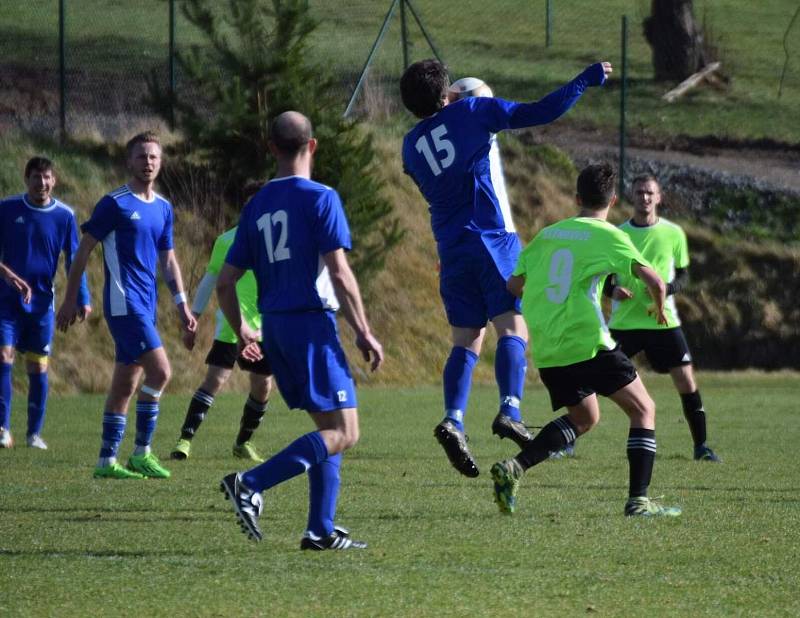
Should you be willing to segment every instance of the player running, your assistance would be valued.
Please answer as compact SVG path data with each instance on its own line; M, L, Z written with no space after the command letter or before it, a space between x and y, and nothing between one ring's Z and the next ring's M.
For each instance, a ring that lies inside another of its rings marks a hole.
M472 97L447 104L449 80L446 67L436 60L424 60L411 65L402 75L400 86L403 103L420 121L404 138L402 153L404 171L411 176L428 203L440 264L440 292L452 333L452 347L443 372L445 417L433 431L455 469L471 478L480 472L466 444L464 424L473 371L479 357L487 321L492 321L498 340L494 366L501 404L492 424L493 433L523 446L533 438L522 422L520 411L526 368L527 329L519 310L519 301L506 290L506 280L511 274L520 251L520 242L498 199L490 161L490 151L495 132L550 123L569 110L589 86L601 86L612 69L609 63L595 63L562 87L535 103L516 103L494 98Z
M666 324L655 324L648 314L651 301L641 282L622 273L608 278L603 292L613 299L609 327L614 338L630 358L643 351L653 369L659 373L669 373L681 399L684 414L694 442L694 460L720 462L719 458L707 444L706 414L694 376L691 353L682 329L673 295L682 291L688 283L689 256L686 235L679 226L658 215L657 211L662 199L659 183L652 175L636 177L632 183L634 216L620 226L644 257L667 283L667 299L665 305Z
M515 511L517 489L524 472L588 431L599 422L600 412L596 394L609 397L628 415L630 422L627 450L630 471L629 494L624 510L626 516L677 516L681 509L662 506L647 497L656 453L655 426L655 406L632 364L608 332L600 303L603 281L610 272L629 273L643 281L653 300L653 320L664 324L665 284L633 245L627 235L606 221L609 209L615 204L616 173L607 165L592 165L581 171L577 183L577 202L580 208L579 215L544 228L524 249L508 285L509 291L522 298L522 310L531 331L532 355L542 381L548 390L554 411L566 406L567 413L546 425L516 457L495 464L491 469L496 502L503 513Z
M170 472L161 465L150 446L157 422L160 397L170 377L171 369L156 326L157 295L156 270L158 264L174 300L184 331L191 332L196 329L196 320L189 310L178 262L173 249L173 211L170 203L153 190L161 165L161 146L156 133L147 132L134 136L126 145L127 163L131 178L127 184L103 197L96 206L89 220L80 227L84 233L70 271L64 300L56 316L59 329L66 331L75 319L75 304L79 281L84 272L92 250L102 241L105 273L104 298L104 315L116 347L116 362L103 416L102 444L93 477L119 479L169 478ZM125 468L117 462L117 453L126 429L128 406L143 373L144 378L136 404L136 430L135 449Z
M54 163L45 157L33 157L25 164L24 175L27 193L2 200L0 205L0 271L2 278L0 285L0 448L11 448L14 443L10 428L12 393L12 370L16 350L23 352L29 381L28 401L27 446L39 449L49 448L41 436L45 418L48 393L48 363L54 330L54 283L60 252L64 254L65 269L69 270L78 245L77 222L72 209L51 195L57 181ZM92 312L86 277L79 280L74 310L78 319L82 321Z

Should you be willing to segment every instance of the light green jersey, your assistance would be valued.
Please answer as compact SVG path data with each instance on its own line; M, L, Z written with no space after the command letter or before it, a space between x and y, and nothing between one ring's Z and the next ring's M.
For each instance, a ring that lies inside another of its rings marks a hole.
M633 244L666 283L674 280L676 268L686 268L689 263L688 246L685 233L679 226L663 218L659 218L655 224L645 227L635 226L630 220L619 226L630 238ZM617 283L630 290L634 298L622 301L613 301L609 327L622 330L675 328L681 324L673 296L668 296L665 303L666 326L658 324L646 311L654 304L643 282L639 279L626 274L618 276Z
M609 333L601 307L602 286L609 273L630 273L635 262L649 266L624 232L607 222L592 218L577 217L564 220L541 230L521 253L514 274L526 277L522 301L522 312L530 330L533 360L537 368L565 366L594 358L599 350L610 350L617 346Z
M238 281L236 287L237 294L243 319L253 330L261 330L261 317L257 307L257 284L253 272L248 269ZM233 242L237 228L235 227L220 235L215 241L209 262L206 269L207 273L218 276L225 261L229 249ZM217 309L216 317L215 339L221 341L229 343L238 343L238 338L229 324L221 310Z

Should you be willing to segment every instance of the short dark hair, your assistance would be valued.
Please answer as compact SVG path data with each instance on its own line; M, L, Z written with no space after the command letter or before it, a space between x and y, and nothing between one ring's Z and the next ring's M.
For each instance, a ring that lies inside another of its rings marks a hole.
M658 180L654 175L650 174L642 174L635 177L632 181L631 185L632 187L641 184L649 182L653 182L660 187L660 184Z
M447 66L435 59L426 59L410 65L403 74L400 81L401 98L406 108L417 117L426 118L436 113L444 106L443 100L447 95L447 91L450 83Z
M136 135L129 140L126 145L126 156L130 157L135 146L141 143L154 143L161 147L160 138L158 134L154 131L149 130Z
M27 180L34 171L42 172L49 171L55 173L55 164L49 159L42 156L33 156L26 164L24 170L24 176Z
M600 210L608 205L614 195L617 181L617 174L610 164L605 163L589 165L580 172L577 182L577 193L581 201L581 205L588 208Z
M280 114L273 119L269 127L269 139L282 155L293 156L305 148L313 137L312 125L309 119L301 113L289 111Z

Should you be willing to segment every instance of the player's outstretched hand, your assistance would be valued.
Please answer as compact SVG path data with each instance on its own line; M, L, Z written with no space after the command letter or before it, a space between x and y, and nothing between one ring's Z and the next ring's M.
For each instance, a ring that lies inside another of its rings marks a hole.
M361 352L365 361L370 362L371 371L376 371L382 364L384 357L383 349L381 344L370 332L357 335L356 340L356 345Z
M606 81L608 77L613 71L612 65L608 62L603 61L591 65L583 71L582 75L587 81L589 86L602 86Z
M631 299L634 295L630 290L624 287L620 286L614 286L612 294L612 299L618 301L622 301Z
M197 329L197 320L193 313L189 309L186 303L182 303L176 306L185 332L195 333Z
M257 362L263 358L263 353L260 345L258 341L253 341L243 347L240 352L240 356L246 360L252 362Z
M78 307L73 303L63 302L56 315L56 325L58 329L63 332L66 332L71 325L75 322L78 312Z

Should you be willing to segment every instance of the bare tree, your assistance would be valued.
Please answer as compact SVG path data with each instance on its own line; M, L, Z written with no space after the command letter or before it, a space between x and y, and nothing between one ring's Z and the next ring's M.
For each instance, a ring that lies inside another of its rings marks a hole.
M643 22L645 36L652 49L653 64L655 73L655 79L660 81L675 80L683 80L703 67L707 60L704 48L703 34L694 17L692 0L652 0L651 13Z

